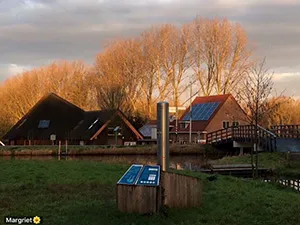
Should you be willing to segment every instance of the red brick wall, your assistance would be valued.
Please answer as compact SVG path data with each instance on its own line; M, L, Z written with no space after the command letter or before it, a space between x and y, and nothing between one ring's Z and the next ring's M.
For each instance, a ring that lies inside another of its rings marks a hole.
M223 127L223 121L229 121L229 125L232 126L232 122L234 121L238 121L240 125L244 125L248 124L247 119L247 117L236 101L229 97L224 103L220 109L216 114L208 125L206 129L207 132L210 132L224 128Z

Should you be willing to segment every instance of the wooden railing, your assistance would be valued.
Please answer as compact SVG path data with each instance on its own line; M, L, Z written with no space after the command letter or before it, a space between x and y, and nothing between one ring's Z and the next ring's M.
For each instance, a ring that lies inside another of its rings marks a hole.
M211 144L216 142L225 141L225 142L231 139L232 139L232 129L228 128L227 129L223 129L219 130L209 133L207 133L206 138L206 143Z
M276 135L271 132L260 126L259 127L258 125L256 130L254 125L243 125L235 127L231 127L215 131L207 134L206 139L206 143L211 144L219 144L224 143L230 141L235 141L246 142L255 143L255 133L257 129L258 143L260 147L267 151L276 151Z
M287 138L300 138L300 125L273 125L275 126L271 126L271 131L277 135L278 137Z
M293 188L299 192L300 192L300 180L298 179L291 180L281 179L277 180L279 179L266 179L263 181L267 182L271 182L278 183L283 186L287 186Z

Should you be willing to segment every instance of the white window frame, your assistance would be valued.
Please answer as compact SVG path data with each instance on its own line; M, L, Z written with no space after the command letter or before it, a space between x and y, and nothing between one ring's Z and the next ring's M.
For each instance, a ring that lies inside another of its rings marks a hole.
M229 128L230 126L230 122L226 120L224 120L223 119L222 124L223 129ZM224 126L225 122L227 124L225 125L229 125L228 126Z
M232 124L233 127L239 126L239 121L233 121Z

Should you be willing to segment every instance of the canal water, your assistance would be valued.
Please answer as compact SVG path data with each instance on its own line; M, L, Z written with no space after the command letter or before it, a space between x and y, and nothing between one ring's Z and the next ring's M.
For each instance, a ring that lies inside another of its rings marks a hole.
M157 157L154 155L102 155L100 156L66 156L68 157L63 156L59 157L47 156L14 156L16 157L4 156L0 157L0 159L15 160L67 160L69 161L78 160L95 161L111 163L134 164L140 164L157 165ZM170 168L181 170L185 169L186 170L198 170L209 162L209 160L220 158L222 156L215 155L208 157L204 155L177 155L173 156L171 155L169 159Z

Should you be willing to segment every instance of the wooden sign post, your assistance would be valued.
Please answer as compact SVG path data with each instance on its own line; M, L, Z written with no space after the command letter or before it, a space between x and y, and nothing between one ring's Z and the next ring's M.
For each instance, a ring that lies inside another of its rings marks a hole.
M166 102L161 102L157 104L157 140L158 146L157 157L158 165L155 166L134 164L129 168L117 183L116 194L118 209L122 212L130 213L151 214L159 212L162 206L181 208L185 208L198 206L201 204L202 194L202 181L196 178L168 172L169 166L169 104Z
M159 211L161 203L161 199L159 183L160 179L160 166L151 166L147 165L145 166L137 164L133 164L120 179L117 184L117 203L118 207L121 212L147 214L151 214L156 213Z

